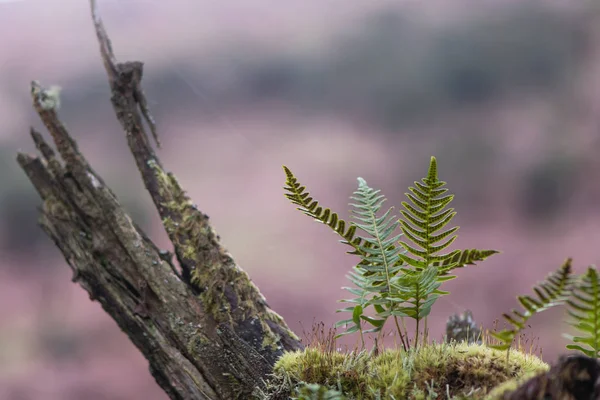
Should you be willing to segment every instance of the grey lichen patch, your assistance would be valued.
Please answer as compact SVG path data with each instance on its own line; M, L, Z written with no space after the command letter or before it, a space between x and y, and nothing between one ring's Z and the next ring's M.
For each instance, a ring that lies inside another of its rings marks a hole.
M51 86L47 89L42 88L42 87L38 81L31 81L31 92L32 94L43 110L58 110L61 104L60 97L61 87L57 86Z
M204 347L209 346L212 340L206 336L206 335L199 331L196 335L191 336L187 346L187 351L191 354L195 355L202 354L201 352ZM217 346L219 344L214 344Z
M71 212L69 208L61 201L53 195L49 195L44 201L42 207L43 212L49 217L54 218L61 221L67 221L71 220Z

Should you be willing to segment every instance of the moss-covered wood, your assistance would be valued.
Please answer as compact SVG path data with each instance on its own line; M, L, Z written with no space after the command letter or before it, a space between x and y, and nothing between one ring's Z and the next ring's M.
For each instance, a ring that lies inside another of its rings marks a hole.
M31 135L42 157L19 154L17 160L42 198L40 224L62 252L73 271L73 277L112 317L149 361L152 374L172 399L246 399L262 382L284 350L301 350L302 345L280 316L270 309L261 293L221 244L206 215L193 205L173 175L166 171L151 147L142 120L146 121L156 140L156 130L141 89L142 62L117 62L93 0L91 0L92 16L112 93L111 101L145 185L154 202L171 240L181 269L175 268L169 253L156 247L124 211L115 195L88 163L58 116L59 92L53 89L46 89L37 82L32 82L31 91L34 107L53 139L58 156L40 133L32 129Z

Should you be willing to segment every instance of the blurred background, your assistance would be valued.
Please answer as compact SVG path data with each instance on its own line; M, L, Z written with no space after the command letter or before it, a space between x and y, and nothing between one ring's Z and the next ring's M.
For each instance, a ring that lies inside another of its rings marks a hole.
M145 61L144 87L164 145L158 154L213 223L226 246L293 330L300 334L320 321L329 326L344 316L336 313L353 259L328 229L309 220L283 197L285 163L320 202L348 218L348 200L360 176L387 196L389 205L399 206L407 187L426 174L430 156L437 156L440 176L456 196L457 223L461 226L455 248L493 248L503 251L484 263L457 271L458 278L445 285L451 294L436 302L429 320L432 338L441 340L447 316L470 308L478 322L491 329L495 320L517 305L515 298L573 256L576 273L599 261L600 193L600 23L595 3L554 1L458 0L397 1L323 0L316 1L98 0L101 13L119 61ZM0 399L167 399L148 372L147 363L117 326L71 279L71 272L59 251L36 224L40 199L15 162L16 151L35 152L28 134L30 125L44 131L30 104L29 81L63 87L61 117L98 173L109 183L129 212L159 246L172 249L144 188L111 107L108 88L86 0L0 0ZM565 348L563 310L550 311L533 318L526 335L543 349L543 358L551 363ZM353 336L339 343L352 345L358 338Z

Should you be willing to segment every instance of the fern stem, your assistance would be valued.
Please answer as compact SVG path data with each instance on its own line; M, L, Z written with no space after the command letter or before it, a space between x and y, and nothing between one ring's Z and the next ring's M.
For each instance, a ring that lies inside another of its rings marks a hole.
M415 347L418 348L419 346L418 339L419 341L419 326L420 320L417 316L416 320L416 324L415 341Z
M363 332L362 327L359 327L359 331L361 343L361 349L362 351L365 347L364 335Z
M405 341L402 331L398 322L398 317L396 316L394 316L394 321L398 332L401 340L404 351L408 351L408 347Z
M389 267L390 269L390 263L388 259L380 232L376 222L377 220L377 216L370 209L371 213L371 219L373 227L373 232L375 232L375 237L377 241L378 247L382 250L381 253L385 269L386 287L388 294L391 290L391 285Z

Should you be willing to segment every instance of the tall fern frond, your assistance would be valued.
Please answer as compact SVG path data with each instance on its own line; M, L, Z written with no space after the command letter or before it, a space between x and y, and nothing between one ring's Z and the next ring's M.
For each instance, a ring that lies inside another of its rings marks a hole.
M574 343L566 346L569 349L579 350L590 357L598 358L600 355L600 287L598 273L595 267L589 267L586 274L574 285L571 294L572 297L567 301L568 308L567 312L572 318L570 324L576 328L582 336L574 336L564 335ZM584 344L583 346L576 343Z
M361 266L368 272L383 280L378 284L382 286L379 292L390 292L390 278L398 272L398 268L394 269L394 265L398 264L400 258L398 249L395 245L402 234L393 235L397 230L399 223L395 215L391 215L392 208L388 209L383 215L378 216L379 211L386 200L384 195L380 194L380 190L375 190L369 187L364 179L358 178L359 187L351 198L356 203L351 203L353 221L352 225L365 232L368 236L360 236L361 242L357 246L363 253Z
M323 208L317 200L313 199L308 191L306 191L306 187L300 184L292 172L288 167L283 166L286 176L286 187L283 188L288 192L284 195L293 203L299 207L296 208L317 221L327 225L335 231L342 238L341 242L350 245L355 250L349 253L354 254L359 254L359 246L361 243L361 239L355 236L356 226L351 225L339 217L337 213L333 212L328 208Z
M499 340L501 343L489 346L496 349L503 350L509 349L515 337L521 330L525 328L526 323L533 315L543 311L554 306L564 304L568 298L574 280L572 274L571 260L569 257L559 269L548 275L545 280L533 288L537 298L526 295L517 297L518 301L524 307L524 312L513 309L511 314L503 314L503 317L514 327L497 332L490 332L490 335Z
M453 199L453 195L442 196L448 189L442 188L446 183L438 179L437 172L437 163L435 157L431 157L427 178L422 178L422 182L414 181L416 187L409 187L410 193L405 194L413 204L405 201L401 203L405 209L400 212L406 220L400 220L401 230L417 247L411 245L405 242L399 242L413 257L406 255L401 256L407 263L419 269L424 269L436 261L442 262L456 254L459 250L439 255L434 255L447 248L457 238L454 234L459 227L453 227L439 233L452 219L456 214L453 208L443 210Z
M367 332L376 332L381 330L387 318L373 318L361 315L366 306L377 304L376 310L381 310L383 306L379 303L388 303L383 299L388 297L392 289L391 280L400 270L400 249L395 246L401 234L395 234L399 223L395 215L391 215L392 208L388 209L382 216L378 215L386 199L380 192L369 187L364 179L358 177L358 188L351 197L354 203L350 203L353 220L351 224L367 234L359 237L360 241L356 241L361 260L354 270L348 277L356 286L356 288L344 288L357 296L355 299L343 300L343 302L353 303L356 305L338 311L352 311L352 319L338 322L337 326L349 324L350 328L343 334L355 332L363 319L375 327ZM381 317L379 312L376 316Z
M413 242L414 246L405 242L399 242L409 254L401 254L401 259L408 264L418 270L424 269L431 265L438 266L439 279L446 281L455 277L447 275L451 270L469 265L474 265L477 261L482 261L499 251L494 250L480 250L474 249L456 250L442 254L437 254L451 245L457 237L455 233L459 228L458 226L443 230L451 221L456 214L453 208L445 208L453 199L455 195L444 195L448 189L442 187L447 183L439 180L437 172L437 160L432 156L427 176L421 182L415 181L415 187L411 187L406 195L411 202L401 202L404 208L401 212L404 219L400 221L402 233Z

